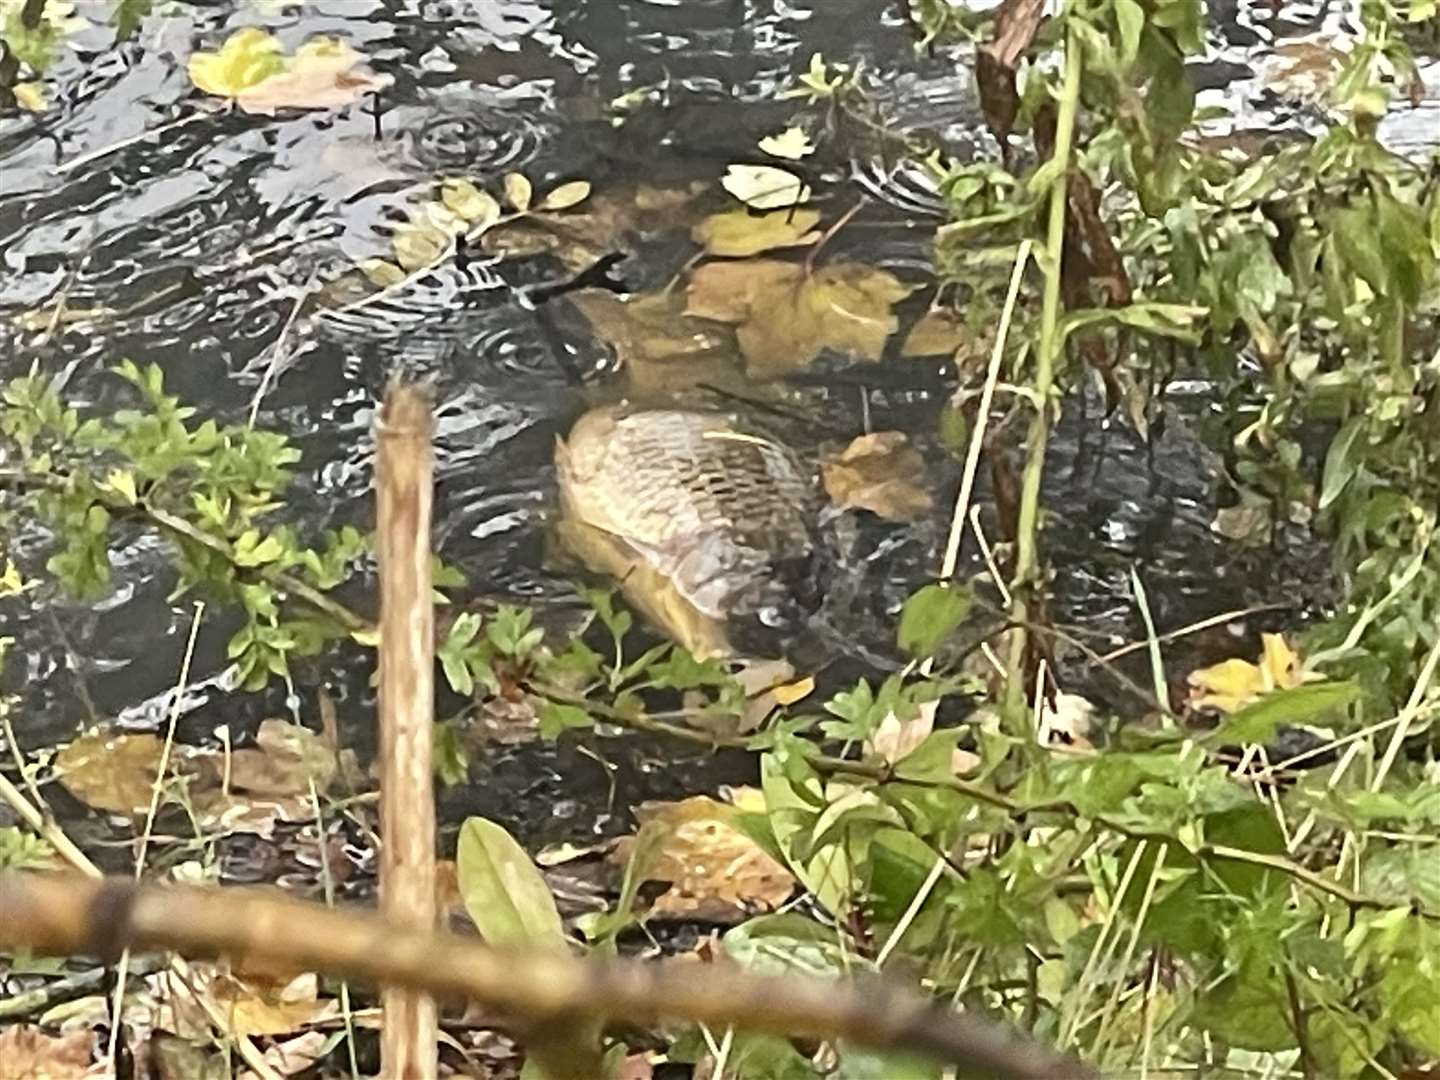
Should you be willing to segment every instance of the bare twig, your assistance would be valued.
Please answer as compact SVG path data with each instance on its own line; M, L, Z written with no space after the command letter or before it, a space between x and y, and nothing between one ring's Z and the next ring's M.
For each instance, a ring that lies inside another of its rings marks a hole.
M387 985L420 988L434 995L470 998L527 1019L561 1021L597 1016L644 1025L669 1017L722 1029L731 1026L781 1034L839 1038L862 1045L912 1050L1007 1080L1077 1080L1094 1075L1089 1069L980 1019L956 1013L892 984L877 980L850 986L788 975L782 979L760 978L725 965L712 965L699 979L692 962L583 961L549 951L495 949L468 938L401 925L374 914L334 911L319 905L230 889L136 885L127 880L95 881L58 875L16 874L0 879L0 946L24 945L50 952L113 954L122 949L165 948L188 954L225 954L337 974Z

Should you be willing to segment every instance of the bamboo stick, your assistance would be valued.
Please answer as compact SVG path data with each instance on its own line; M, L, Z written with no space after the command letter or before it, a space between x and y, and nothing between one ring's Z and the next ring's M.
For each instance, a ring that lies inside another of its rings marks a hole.
M381 627L379 697L382 850L380 868L380 908L393 924L427 932L435 925L435 822L432 756L433 694L433 601L430 558L432 478L432 421L429 400L418 387L395 383L389 388L376 424ZM381 1073L397 1080L431 1080L437 1069L437 1014L434 999L412 987L386 985L382 992Z

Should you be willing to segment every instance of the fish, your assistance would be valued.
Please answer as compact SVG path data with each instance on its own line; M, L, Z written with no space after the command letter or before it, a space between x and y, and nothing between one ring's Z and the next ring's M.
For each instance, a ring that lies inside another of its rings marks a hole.
M686 409L607 406L587 411L556 444L555 459L560 508L557 532L562 545L590 571L616 579L626 600L652 624L701 659L736 656L738 628L757 622L779 632L798 626L818 602L816 576L821 550L814 525L822 502L815 474L790 447L766 434L746 427L729 414Z

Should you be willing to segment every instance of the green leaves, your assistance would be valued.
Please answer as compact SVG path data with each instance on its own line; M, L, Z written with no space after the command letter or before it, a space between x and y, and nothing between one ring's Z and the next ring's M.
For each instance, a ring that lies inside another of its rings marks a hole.
M1213 744L1257 743L1262 744L1271 742L1278 726L1311 723L1328 712L1342 708L1358 699L1360 692L1354 683L1339 681L1327 681L1274 690L1229 716L1206 740Z
M467 912L487 943L497 946L520 946L566 953L569 947L551 891L528 855L503 827L485 818L471 817L463 825L458 836L456 864L460 890Z
M956 586L939 584L925 586L909 598L902 609L897 632L897 641L900 648L913 657L920 659L933 656L943 641L956 629L969 613L973 603L973 597L969 591Z

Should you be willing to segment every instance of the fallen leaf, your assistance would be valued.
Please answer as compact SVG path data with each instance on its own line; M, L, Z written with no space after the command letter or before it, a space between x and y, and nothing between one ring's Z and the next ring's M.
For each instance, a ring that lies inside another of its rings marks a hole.
M450 210L464 220L472 229L487 228L495 223L501 216L501 209L497 200L465 178L449 178L442 183L442 202Z
M789 207L808 201L811 189L798 176L786 170L764 165L730 164L721 182L723 188L738 200L756 209L767 210Z
M359 268L366 278L376 285L383 288L397 284L405 279L406 274L399 266L385 260L377 258L365 259L359 264Z
M1298 658L1281 634L1262 634L1262 652L1258 664L1235 658L1192 672L1187 680L1192 688L1190 705L1196 708L1214 708L1224 713L1232 713L1271 690L1298 686L1307 680Z
M131 734L115 735L104 732L96 732L76 739L59 751L55 763L59 781L74 797L94 809L116 814L139 815L147 813L151 802L153 788L159 777L164 742L152 734Z
M32 112L44 112L48 106L44 85L38 82L21 82L14 85L13 92L17 103L23 108Z
M63 1035L53 1036L31 1024L14 1024L0 1029L0 1074L7 1080L87 1080L104 1076L109 1071L103 1062L97 1065L93 1061L96 1038L91 1030L75 1030Z
M393 77L354 70L362 56L336 38L318 37L302 45L288 64L287 70L271 75L233 95L242 111L253 114L273 115L277 109L332 109L353 103L365 95L388 87L393 81Z
M1056 695L1053 706L1047 698L1041 708L1039 722L1040 742L1045 745L1064 747L1077 750L1093 750L1093 746L1088 738L1096 708L1088 699L1076 694L1063 692Z
M589 197L591 190L591 185L588 181L578 180L562 184L548 193L537 207L542 211L558 211L568 209L577 205Z
M523 212L529 208L533 192L533 188L530 181L523 175L519 173L509 173L503 179L503 189L506 202L516 211Z
M243 91L284 70L285 63L280 44L272 35L257 27L246 27L229 36L217 52L199 51L192 54L187 63L187 70L193 84L204 92L223 97L234 97Z
M256 734L257 749L237 749L230 754L229 781L231 788L260 795L292 795L309 793L311 781L319 793L326 791L335 775L337 763L334 748L328 745L320 735L302 726L274 718L262 721Z
M687 286L685 314L731 324L745 323L751 316L753 306L759 296L778 290L794 290L804 280L804 267L798 264L768 258L740 261L720 261L704 263L693 271Z
M596 334L613 346L622 364L657 363L717 354L730 345L730 337L724 330L690 317L695 313L681 309L679 297L667 292L636 296L624 301L608 290L586 289L570 294L570 299L589 321Z
M294 1075L312 1068L326 1055L330 1042L330 1035L324 1031L309 1031L269 1047L264 1054L264 1059L272 1071L284 1076ZM260 1080L256 1073L247 1069L239 1074L238 1080Z
M406 271L414 271L433 264L449 251L452 240L448 234L431 224L411 223L397 227L392 237L392 249L399 265Z
M233 1034L255 1036L288 1034L301 1028L340 1015L337 1001L318 998L318 978L312 973L304 973L278 988L262 986L229 974L217 974L202 990L226 1019L228 1030Z
M757 291L750 297L749 316L737 329L737 339L746 362L747 373L755 378L776 378L805 368L826 348L854 360L875 361L881 357L887 340L899 324L890 309L913 290L886 271L854 263L836 262L804 278L792 288L776 288Z
M770 155L791 160L797 160L811 154L815 149L815 144L810 141L804 130L797 126L792 126L777 134L763 138L758 143L760 149Z
M725 257L749 257L773 249L811 245L818 241L821 234L813 229L820 217L819 212L812 209L777 210L755 215L742 207L710 215L693 227L692 236L709 254Z
M951 355L963 348L969 350L974 346L977 335L959 316L952 312L932 310L926 313L909 331L901 348L901 355L906 358Z
M637 186L634 197L635 206L640 210L662 213L669 213L686 206L707 188L708 184L702 180L695 180L683 188L660 188L642 183Z
M650 915L733 923L757 912L772 911L785 902L794 890L795 880L789 871L731 824L739 810L706 796L696 796L675 803L643 802L635 811L641 828L662 829L666 834L645 873L648 880L668 882L671 887L656 900ZM617 845L611 859L622 866L628 861L636 839L630 836Z
M881 432L857 437L839 454L822 460L822 479L826 492L838 507L868 510L887 520L908 521L917 519L931 509L932 499L925 485L924 464L920 454L910 446L907 436L900 432Z

